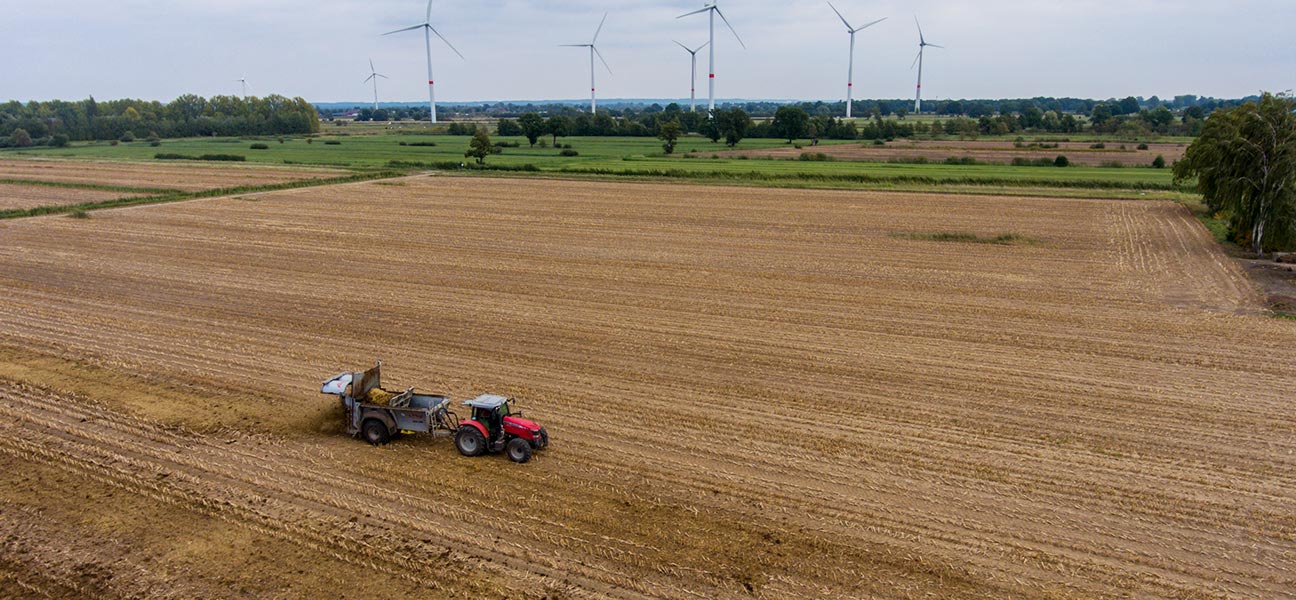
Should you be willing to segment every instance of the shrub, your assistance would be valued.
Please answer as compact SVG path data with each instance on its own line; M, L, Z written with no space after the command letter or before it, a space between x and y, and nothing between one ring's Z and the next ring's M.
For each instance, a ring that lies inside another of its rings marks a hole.
M1065 167L1069 166L1069 160L1063 155L1058 155L1053 162L1053 166L1058 167Z
M306 141L307 144L312 144L313 142L313 138L307 138Z
M146 139L147 141L152 142L161 140L160 136L158 135L156 131L150 131Z
M342 141L336 140L325 140L324 143L326 145L340 145Z
M799 150L803 148L803 146L799 144L794 144L794 148Z
M1103 161L1099 166L1106 168L1124 168L1124 163L1117 161Z
M802 152L799 156L799 160L804 161L831 161L833 158L822 152Z
M435 142L427 141L417 141L408 143L404 142L401 142L401 145L405 145L417 147L434 147L437 145Z
M112 140L109 142L110 146L116 146L119 144L118 140Z
M1161 155L1157 155L1155 159L1152 161L1151 166L1157 169L1162 169L1166 167L1166 162L1165 158Z
M880 139L876 139L872 142L874 146L884 146L886 142Z
M1146 143L1139 143L1137 147L1138 150L1148 150L1149 148L1148 144Z
M128 129L120 138L120 142L134 142L136 138L133 132Z
M205 154L198 156L198 160L213 161L226 161L241 162L246 160L245 156L241 155L225 154Z
M249 146L250 149L257 150L265 150L269 148L268 144L260 143L254 143Z
M65 147L69 145L69 137L64 134L60 133L52 135L48 144L52 147Z
M951 156L943 161L948 165L974 165L978 163L975 158L970 156L957 157Z
M277 139L278 143L282 144L285 143L285 138L281 136L279 137L277 137Z
M559 153L560 156L571 157L578 156L579 152L568 147L562 149Z
M149 142L149 145L153 147L157 147L161 145L161 141L159 140L154 140Z
M81 219L86 219L90 218L90 213L83 209L78 209L71 212L68 216L72 218Z
M1105 143L1101 142L1099 142L1090 145L1090 149L1104 149L1106 148Z

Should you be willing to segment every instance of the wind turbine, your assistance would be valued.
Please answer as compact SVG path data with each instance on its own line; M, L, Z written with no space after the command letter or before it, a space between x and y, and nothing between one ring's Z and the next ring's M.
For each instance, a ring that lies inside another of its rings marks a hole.
M911 63L911 70L916 63L918 70L917 87L914 114L920 114L921 102L922 61L925 47L943 48L943 46L927 43L923 35L920 24L915 15L915 20L920 36L920 48L913 65Z
M591 115L596 114L595 73L595 68L594 59L596 54L610 74L612 73L610 67L602 56L598 51L595 44L607 17L606 11L593 37L591 43L587 44L565 44L560 46L567 47L589 47L590 61L591 89Z
M387 79L388 77L382 74L376 73L372 59L370 59L371 69L371 75L362 82L363 83L373 80L374 90L374 110L377 111L379 107L378 102L378 97L377 78L382 78Z
M434 88L434 82L432 65L430 36L434 34L462 59L464 59L463 55L443 36L430 25L432 0L428 0L425 18L425 22L382 34L386 35L423 28L425 35L425 42L427 61L430 115L430 123L436 123L437 119Z
M690 112L695 112L695 90L696 68L696 53L709 44L709 42L703 44L696 49L691 49L680 42L676 41L674 42L687 51L691 56L691 68L690 91Z
M242 96L246 101L247 95L247 81L245 76L235 80L241 83Z
M704 8L678 16L677 19L705 12L709 12L709 38L708 42L709 48L709 93L708 112L714 112L715 106L715 71L714 52L715 48L714 35L714 18L718 13L724 23L731 31L745 50L745 45L719 9L714 0L709 4L705 5Z
M846 103L846 118L850 119L852 115L853 62L853 53L855 42L855 33L887 19L886 17L871 22L856 28L853 28L836 8L828 1L829 5L845 25L850 36L850 55L848 61L848 77Z

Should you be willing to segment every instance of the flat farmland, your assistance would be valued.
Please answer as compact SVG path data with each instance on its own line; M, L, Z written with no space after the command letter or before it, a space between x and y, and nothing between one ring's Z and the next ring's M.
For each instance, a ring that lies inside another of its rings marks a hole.
M34 160L0 159L0 180L34 181L188 191L266 185L301 180L335 177L345 174L344 170L311 167L280 167L261 165L229 164L219 165L165 162L149 164L100 161L66 160Z
M971 158L981 163L1008 164L1015 158L1052 160L1059 155L1065 155L1071 164L1087 166L1105 166L1115 163L1127 167L1148 167L1159 154L1170 164L1182 157L1188 145L1183 143L1151 143L1142 151L1133 143L1106 142L1103 148L1094 148L1090 142L1057 142L1055 147L1044 148L1025 145L1019 147L1006 140L969 141L957 140L899 140L879 146L868 142L860 144L826 144L812 147L805 145L799 149L791 146L721 152L720 157L746 156L753 157L796 159L804 152L819 152L838 160L847 161L881 161L922 158L932 162L940 162L950 158Z
M69 205L90 202L101 202L111 200L131 195L127 192L109 190L83 189L38 185L16 184L0 184L0 210L11 209L25 209L43 206Z
M385 181L101 211L91 219L37 218L0 222L0 541L0 585L72 596L268 596L339 597L477 597L1278 598L1296 589L1296 346L1296 324L1259 315L1257 293L1185 208L1168 203L421 176ZM376 449L338 433L333 397L318 394L319 382L341 370L369 366L381 357L387 387L410 385L463 397L488 391L518 396L527 415L548 426L554 444L525 466L495 457L462 459L448 440L407 437ZM1010 244L932 241L943 232L1019 236Z

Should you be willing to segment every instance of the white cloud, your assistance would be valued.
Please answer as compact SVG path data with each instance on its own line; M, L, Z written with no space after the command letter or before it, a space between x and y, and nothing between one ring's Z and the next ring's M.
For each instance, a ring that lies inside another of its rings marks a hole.
M1296 53L1286 30L1296 19L1296 4L1287 0L1246 0L1230 3L1189 0L984 0L975 3L950 0L833 0L847 18L860 22L886 16L890 19L857 35L856 98L912 96L915 75L909 68L918 43L912 16L919 15L929 40L947 47L927 54L924 97L1116 96L1191 93L1231 96L1295 87ZM425 98L423 41L417 31L382 37L380 33L421 22L425 5L418 0L195 0L186 2L151 0L25 2L0 0L0 56L7 57L0 81L0 99L141 97L166 100L188 91L205 95L237 93L239 76L247 76L255 92L300 95L316 101L363 100L369 57L392 79L383 81L383 99L413 101ZM670 41L698 44L706 40L706 15L675 19L677 15L701 7L701 1L644 1L436 0L432 23L467 57L462 61L435 39L433 50L439 100L582 98L588 93L588 54L558 44L586 42L605 10L610 14L599 45L615 74L599 73L600 97L686 97L689 56ZM719 97L832 99L844 97L847 33L823 0L723 0L720 5L749 48L743 50L724 26L717 22L717 92ZM705 96L706 49L699 56L701 95Z

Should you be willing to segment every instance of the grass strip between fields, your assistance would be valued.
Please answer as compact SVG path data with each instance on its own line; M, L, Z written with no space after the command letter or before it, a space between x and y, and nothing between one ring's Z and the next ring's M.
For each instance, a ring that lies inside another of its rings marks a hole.
M180 193L183 191L173 188L158 188L123 186L93 183L50 181L33 179L11 178L0 178L0 184L15 185L26 185L73 189L78 189L154 195Z
M1023 244L1027 245L1036 243L1036 240L1012 232L983 237L973 233L944 231L942 232L916 233L897 233L891 234L892 237L922 241L953 242L1002 245Z
M424 168L466 172L482 171L491 172L511 172L654 179L684 179L708 182L738 182L754 185L798 184L808 186L819 184L832 184L866 188L901 185L932 185L987 186L1013 188L1035 188L1180 192L1188 189L1173 183L1084 179L1018 178L985 175L948 176L855 174L847 173L774 173L753 171L727 171L715 170L638 168L618 169L599 167L566 166L558 169L543 169L532 164L514 165L465 165L459 162L443 161L433 162L391 161L386 165L393 168Z
M367 172L332 178L308 179L265 185L219 188L190 192L170 191L161 195L138 196L104 201L64 205L50 205L21 209L0 210L0 219L18 218L67 213L75 213L103 209L130 206L173 202L194 199L251 193L268 192L291 189L348 183L402 176L408 174L404 171L390 170Z

